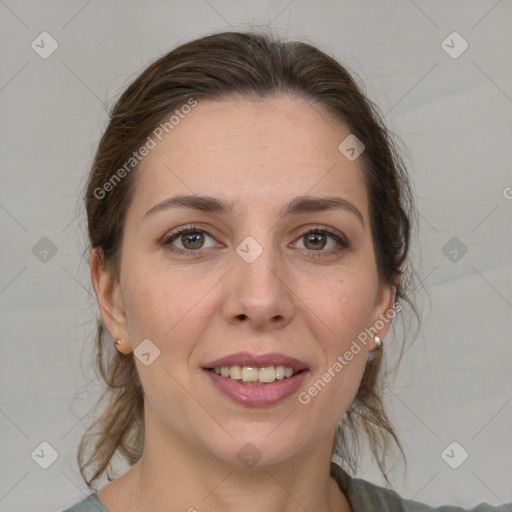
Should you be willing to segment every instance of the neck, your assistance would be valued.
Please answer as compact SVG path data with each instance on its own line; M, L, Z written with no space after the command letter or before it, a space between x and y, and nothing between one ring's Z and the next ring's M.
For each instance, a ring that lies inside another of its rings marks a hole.
M227 464L197 448L177 439L162 438L159 433L146 430L144 457L118 480L123 491L118 493L118 500L104 503L114 512L118 510L145 512L167 512L171 503L172 509L192 512L202 510L229 512L240 510L240 505L247 512L264 510L268 512L284 512L301 510L316 511L350 512L350 505L335 481L330 475L331 453L331 440L305 454L297 455L281 464L255 466L251 468Z

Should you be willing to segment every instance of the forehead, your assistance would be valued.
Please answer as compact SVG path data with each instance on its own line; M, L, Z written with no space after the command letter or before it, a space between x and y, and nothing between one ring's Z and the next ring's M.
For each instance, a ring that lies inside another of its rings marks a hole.
M216 101L210 100L199 100L196 106L156 142L156 145L142 161L137 171L136 202L148 207L174 193L205 194L220 197L235 202L268 203L271 198L279 203L292 195L347 195L365 211L366 194L362 172L362 158L351 162L338 150L338 146L350 133L348 127L320 106L295 97L281 96L257 100L234 98Z

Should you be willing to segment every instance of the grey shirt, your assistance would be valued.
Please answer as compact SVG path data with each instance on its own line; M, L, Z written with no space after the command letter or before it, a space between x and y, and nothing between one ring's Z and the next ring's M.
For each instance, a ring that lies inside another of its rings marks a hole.
M462 507L446 505L433 507L414 501L401 498L396 492L373 484L363 479L353 478L337 465L332 462L331 467L331 475L336 481L349 502L353 512L471 512L512 512L512 503L494 506L485 503L481 503L470 509L463 509ZM63 512L110 512L101 502L95 492L72 507Z

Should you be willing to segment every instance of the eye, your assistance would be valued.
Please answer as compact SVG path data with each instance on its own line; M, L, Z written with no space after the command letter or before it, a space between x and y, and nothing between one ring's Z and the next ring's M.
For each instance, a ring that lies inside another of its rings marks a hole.
M162 241L162 246L164 246L173 252L181 254L197 254L202 252L202 250L208 248L204 246L206 238L214 239L207 232L194 226L185 226L173 232ZM175 243L181 244L181 247L175 245ZM217 244L214 243L208 247L212 247Z
M201 255L203 251L211 247L218 245L210 234L203 230L193 225L179 228L172 232L162 241L161 245L176 254L188 256L196 256ZM295 244L302 243L302 247L298 246L307 252L309 257L315 258L337 254L343 250L349 248L349 243L342 234L327 227L316 227L302 233ZM204 246L205 242L208 238L214 242L209 246Z
M296 243L301 242L303 247L298 246L311 252L322 253L320 254L311 255L314 257L318 257L327 254L334 254L349 247L348 242L344 236L337 232L326 227L310 229L302 234L300 236Z

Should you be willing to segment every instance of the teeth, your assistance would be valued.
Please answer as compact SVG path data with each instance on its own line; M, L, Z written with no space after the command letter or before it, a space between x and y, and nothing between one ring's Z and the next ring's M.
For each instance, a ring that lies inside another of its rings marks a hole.
M280 380L281 379L285 378L285 367L281 365L279 365L275 367L275 378Z
M261 382L270 383L275 381L276 380L275 376L276 374L274 365L269 367L263 367L259 369L259 381ZM293 374L293 369L292 372Z
M236 380L240 380L245 383L269 383L293 376L295 372L294 372L293 368L280 365L274 366L261 367L261 368L256 367L233 365L235 366L228 367L214 368L213 371L218 375Z
M241 367L237 365L229 368L229 376L231 379L238 380L242 379L242 367Z

